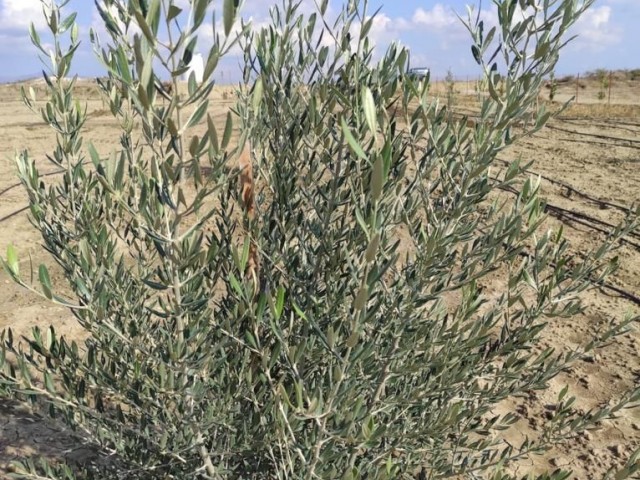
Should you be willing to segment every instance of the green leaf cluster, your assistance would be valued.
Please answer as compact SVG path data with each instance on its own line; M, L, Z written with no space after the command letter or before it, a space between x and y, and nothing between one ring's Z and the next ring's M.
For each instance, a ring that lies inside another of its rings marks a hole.
M592 3L569 0L495 1L500 25L488 29L471 10L465 23L489 92L474 124L447 111L430 93L430 84L407 79L409 52L395 43L377 57L368 35L374 20L366 1L351 0L333 14L324 0L309 15L296 0L273 6L269 24L259 29L238 21L239 1L191 0L186 11L174 0L105 0L96 4L110 38L90 36L107 75L98 84L121 131L119 148L106 152L82 141L87 110L74 96L75 80L65 79L79 42L74 15L63 17L63 5L43 3L54 44L45 103L23 91L24 102L56 132L56 145L46 158L64 170L60 178L43 177L27 150L17 156L18 173L29 197L31 218L66 279L63 289L41 265L36 284L23 278L17 248L10 247L3 265L14 280L32 291L68 307L87 334L83 341L69 341L51 326L20 343L10 329L1 333L0 394L37 405L78 433L78 441L96 448L105 458L79 466L26 461L16 466L16 478L86 479L291 479L508 478L509 463L543 451L638 401L640 392L631 392L613 405L579 414L565 389L541 436L511 445L499 435L517 422L516 413L494 414L499 402L542 389L569 364L624 331L634 318L620 319L576 351L556 352L538 344L546 324L581 313L580 293L616 269L610 253L621 237L639 224L632 214L600 248L576 258L561 233L544 231L544 208L538 180L526 177L526 166L517 160L495 178L495 157L512 143L541 129L552 113L534 110L539 88L553 70L569 29ZM213 72L234 45L243 49L244 82L220 132L212 110ZM251 149L256 208L252 217L243 214L235 157L245 142ZM179 80L188 69L204 28L213 28L203 81L190 76L185 90ZM245 275L252 247L261 260L256 283ZM505 186L519 189L515 202L499 202L491 194ZM639 468L634 456L615 479L632 476ZM560 480L570 474L558 471L535 478ZM494 295L483 290L492 281L505 286ZM221 11L223 37L212 14ZM30 38L45 51L34 27ZM536 15L517 16L516 6Z

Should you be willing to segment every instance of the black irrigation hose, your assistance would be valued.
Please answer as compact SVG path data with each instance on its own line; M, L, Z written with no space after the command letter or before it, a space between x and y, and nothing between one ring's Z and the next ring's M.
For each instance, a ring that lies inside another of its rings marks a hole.
M588 279L592 284L604 289L610 290L616 293L621 297L632 302L640 307L640 298L632 293L603 280L597 281L590 278ZM518 255L531 259L535 257L528 252L522 250ZM555 264L551 262L550 266L555 268Z
M548 211L557 218L561 219L564 218L568 220L582 225L602 233L604 234L608 234L611 232L607 230L594 225L590 223L586 220L581 219L579 216L572 216L575 212L567 210L561 209L560 207L556 207L552 205L546 205L546 210ZM633 247L640 252L640 244L626 238L621 238L619 242L624 243Z
M2 196L9 191L18 187L22 185L22 183L16 183L0 191L0 197ZM60 170L58 171L50 172L46 173L42 173L38 176L40 177L44 177L56 175L66 173L67 170Z
M640 144L640 140L611 136L606 135L583 132L578 131L555 126L547 123L546 128L553 130L560 131L566 133L600 139L603 140L610 140L616 142L627 142L631 145L628 147L637 148L632 145L636 144Z
M640 123L634 122L630 122L624 121L618 118L596 118L592 119L598 123L607 125L607 127L612 128L617 128L620 126L636 127L640 127ZM555 118L560 121L575 122L584 122L592 120L587 117L571 117L560 116ZM589 123L589 125L593 125L593 123Z
M566 182L560 181L531 170L527 170L528 173L539 177L551 183L559 185L567 189L570 194L574 193L595 203L601 207L609 207L614 208L626 213L632 213L631 208L603 200L589 195L577 189ZM510 165L511 162L500 159L496 159L506 165Z
M597 281L591 278L587 278L592 284L604 289L610 290L616 293L621 297L632 302L633 303L640 306L640 297L634 294L612 284L603 280ZM518 252L518 256L524 257L530 259L536 258L530 253L525 250ZM549 264L552 268L556 267L556 263L552 262ZM503 242L503 246L507 248L510 246L506 242Z
M0 223L10 219L15 216L29 209L31 207L27 206L23 207L0 218Z
M640 307L640 297L639 297L616 286L609 283L603 281L599 282L593 281L592 283L602 288L610 290L615 292L622 297L634 303Z
M577 126L585 126L591 127L598 126L602 126L606 128L613 129L623 130L631 133L636 134L640 133L637 128L628 128L633 126L640 127L640 124L626 124L616 121L605 121L607 120L585 122L585 119L569 118L559 117L558 120L560 120L564 123Z
M602 225L610 228L615 230L616 226L609 223L583 213L567 209L554 205L548 204L547 207L554 212L560 215L571 216L585 221L594 223ZM640 239L640 233L633 231L629 233L629 236Z
M50 172L40 173L39 176L40 178L45 177L57 175L66 173L68 171L65 169L60 169L62 170L58 170ZM11 185L0 191L0 197L9 191L18 187L23 184L19 182L12 185ZM82 165L87 165L91 162L87 160L82 162Z
M632 149L636 150L640 150L640 145L626 145L604 142L605 141L582 140L578 139L562 138L557 139L564 142L578 143L582 144L595 145L607 147L614 147Z
M564 219L580 224L589 228L608 235L611 232L594 224L602 224L611 228L612 230L616 228L615 226L599 220L588 215L566 209L550 204L546 204L545 211L561 220ZM633 247L640 252L640 244L626 238L620 238L620 242ZM520 193L515 188L503 185L502 186L498 185L499 189L517 196ZM631 231L629 235L635 238L640 238L640 234ZM492 180L499 183L499 179L492 177L489 178Z

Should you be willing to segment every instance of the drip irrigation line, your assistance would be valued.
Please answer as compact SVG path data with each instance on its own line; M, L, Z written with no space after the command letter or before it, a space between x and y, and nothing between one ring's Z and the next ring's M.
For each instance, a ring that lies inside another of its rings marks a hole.
M628 142L632 147L635 143L640 145L640 140L619 137L600 134L596 134L585 132L581 132L576 130L568 129L552 125L547 123L546 128L553 130L559 131L576 135L584 136L604 140L609 140L621 142Z
M577 223L602 233L607 235L611 233L610 231L592 224L588 221L583 219L578 216L572 216L574 212L550 205L546 205L546 210L557 218L561 219L564 218L572 222ZM620 238L620 243L625 243L639 251L640 251L640 244L626 238ZM633 232L628 235L635 237L635 235L631 235Z
M624 289L604 280L595 280L591 278L586 279L592 284L606 290L609 290L616 293L621 297L639 306L640 306L640 298L635 294L625 290ZM523 250L518 253L519 256L531 259L535 259L534 255L525 250ZM556 268L555 262L550 262L549 266ZM509 245L505 242L502 243L505 248L509 248ZM487 233L482 228L481 229L482 233Z
M603 123L613 128L619 125L635 127L640 127L640 123L632 122L628 122L617 120L598 119ZM586 121L591 120L590 118L580 117L565 117L561 116L556 118L557 120L564 121Z
M607 289L615 292L622 297L634 303L640 307L640 297L629 292L621 288L607 282L601 281L600 282L592 281L593 284L605 289Z
M621 297L632 302L640 307L640 297L617 286L603 280L597 281L591 278L587 279L593 284L603 289L610 290L616 293ZM518 254L529 259L535 259L534 255L526 251L523 251ZM556 267L555 263L551 262L550 265L553 269Z
M558 140L563 142L578 143L582 145L588 144L589 145L596 145L606 147L611 147L624 148L636 150L640 150L640 145L626 145L589 140L585 140L566 138L558 138Z
M16 188L22 185L23 184L19 182L11 185L0 191L0 196L4 196L3 195L11 190ZM57 171L45 173L40 174L39 177L44 177L56 175L66 173L67 170L60 170L58 171Z
M66 173L68 171L65 169L42 173L39 174L39 178L52 176ZM6 193L22 185L19 181L18 183L13 184L0 191L0 197ZM81 165L86 165L90 163L89 161L84 161Z
M600 220L596 218L580 212L563 208L552 204L548 204L548 206L552 211L556 212L561 215L571 216L576 217L585 221L594 223L614 229L616 228L616 226L607 222ZM629 233L629 236L640 239L640 233L633 231Z
M600 198L594 197L579 190L567 183L541 174L532 170L527 170L528 173L539 177L553 184L559 185L567 189L570 195L574 193L595 203L604 208L604 206L616 209L629 214L632 213L632 209L626 206L606 201ZM500 159L496 159L500 162L506 165L510 165L511 162Z
M10 219L15 216L29 209L31 207L27 206L19 209L4 216L0 218L0 223Z
M572 125L585 127L584 126L590 127L601 126L606 128L622 130L629 132L633 134L639 134L637 128L629 128L630 126L616 122L612 122L602 121L599 122L595 121L591 121L587 123L584 119L581 121L578 119L562 119L563 123L566 123ZM640 124L636 126L640 127Z
M609 226L612 230L616 228L615 226L599 220L588 215L566 209L550 204L545 204L545 211L561 220L564 219L577 223L607 235L612 232L599 226L598 224ZM497 185L499 189L517 196L520 193L515 188L503 185ZM640 244L623 237L620 242L631 246L640 252ZM640 238L640 234L635 232L630 232L629 235L634 238ZM501 181L494 177L489 178L497 183Z

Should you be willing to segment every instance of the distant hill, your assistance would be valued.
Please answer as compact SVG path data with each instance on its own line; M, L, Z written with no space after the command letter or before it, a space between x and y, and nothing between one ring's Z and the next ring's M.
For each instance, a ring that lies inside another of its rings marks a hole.
M35 73L27 75L0 75L0 84L4 84L19 83L38 79L43 77L41 73Z

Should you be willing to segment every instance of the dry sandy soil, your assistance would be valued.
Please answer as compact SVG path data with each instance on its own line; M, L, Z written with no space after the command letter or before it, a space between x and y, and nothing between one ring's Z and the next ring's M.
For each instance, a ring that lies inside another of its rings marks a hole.
M625 207L640 201L640 82L617 82L613 104L596 100L597 86L587 82L580 92L581 104L573 107L539 133L503 154L505 161L519 155L535 162L531 169L544 176L543 191L550 204L577 212L610 224L618 223L623 211L600 201ZM3 141L0 145L0 253L12 242L18 247L23 260L29 252L35 264L52 262L39 246L40 237L30 224L25 211L26 199L21 187L16 186L14 152L28 146L32 156L40 160L51 147L54 137L38 117L27 110L18 99L18 85L0 86L0 123ZM552 382L550 390L530 398L503 406L520 414L520 421L512 439L517 440L518 435L534 433L545 420L546 409L566 383L580 407L587 409L615 400L626 390L640 383L640 335L635 328L592 357L580 362ZM545 469L570 468L575 471L574 479L600 479L608 469L624 462L631 452L640 447L640 410L625 410L613 420L604 422L599 429L582 436L576 441L556 448L546 455L523 462L517 467L520 474ZM0 402L0 477L7 461L33 455L45 455L53 457L81 458L84 454L60 428L43 421L35 414L5 402ZM544 335L544 343L562 350L582 343L611 319L619 319L629 312L640 315L640 303L613 290L594 288L583 297L588 308L585 315L551 324ZM59 333L78 337L80 330L66 310L54 307L13 284L3 271L0 275L0 328L10 327L20 333L26 333L35 325L44 326L53 323ZM636 296L640 295L640 233L620 247L621 269L610 281L614 286ZM103 152L116 145L118 134L115 123L105 111L98 96L87 96L90 115L86 136ZM548 225L556 227L561 220L575 251L590 250L605 236L573 216L560 219L552 216ZM475 96L462 84L456 85L460 110L471 109ZM216 118L222 118L232 100L223 98L224 90L214 91ZM559 87L557 99L564 100L573 94L575 86L570 83ZM40 164L43 172L55 170L43 160Z

